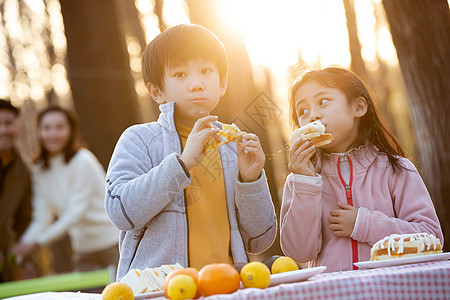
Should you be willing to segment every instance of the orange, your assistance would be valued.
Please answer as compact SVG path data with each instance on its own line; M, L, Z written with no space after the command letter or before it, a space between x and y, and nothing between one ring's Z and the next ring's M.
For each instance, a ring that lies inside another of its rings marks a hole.
M102 299L105 300L133 300L134 298L133 292L131 288L126 284L118 282L114 282L109 284L103 289L102 294Z
M239 289L240 285L240 276L238 272L230 265L223 263L219 263L217 264L209 264L205 266L199 271L198 284L198 288L202 296L208 296L218 294L229 294L234 292Z
M165 280L164 289L166 297L169 297L167 288L169 283L174 276L183 274L189 276L193 278L196 285L198 285L198 270L194 268L190 267L189 268L177 269L174 270L169 273ZM201 297L198 291L197 292L195 298Z

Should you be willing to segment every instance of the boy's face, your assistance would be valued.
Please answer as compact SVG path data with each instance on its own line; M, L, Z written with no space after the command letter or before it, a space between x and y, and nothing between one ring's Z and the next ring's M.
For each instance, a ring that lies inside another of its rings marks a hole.
M193 127L194 123L200 118L209 115L218 103L220 98L225 94L227 83L226 79L221 80L217 66L211 62L199 60L200 61L189 61L188 63L165 69L165 73L163 78L164 86L164 91L160 90L151 84L148 87L149 91L153 98L159 105L168 102L175 102L175 117L177 122L189 127Z

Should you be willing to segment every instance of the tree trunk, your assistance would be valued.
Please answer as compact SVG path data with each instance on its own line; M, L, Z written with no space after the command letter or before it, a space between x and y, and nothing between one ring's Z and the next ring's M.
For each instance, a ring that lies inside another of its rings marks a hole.
M361 54L361 46L358 35L356 16L354 8L354 0L343 0L347 23L347 28L349 40L349 48L351 56L351 70L362 79L367 82L367 72L364 61Z
M429 190L439 217L446 241L444 251L450 251L450 166L450 139L447 131L450 125L450 86L448 82L450 75L450 15L447 0L411 0L407 1L399 0L382 0L391 30L393 41L396 48L408 95L420 156L420 163L424 180Z
M120 25L119 27L124 40L128 41L131 40L135 40L139 43L140 49L139 53L132 54L139 57L139 61L146 46L145 32L141 25L139 14L134 1L124 0L115 0L114 2L116 7L117 15L120 21ZM141 108L141 114L142 122L147 122L156 121L160 113L159 107L155 101L147 94L145 96L139 95L138 96L139 107ZM137 71L139 72L133 71L131 73L135 81L144 86L143 80L143 76L141 70ZM160 25L161 21L159 21Z
M108 164L110 157L118 138L125 128L140 121L138 110L137 96L134 87L134 82L130 72L128 55L125 40L120 33L114 2L103 0L94 1L88 0L60 0L67 41L67 54L68 76L72 91L75 109L79 116L79 123L81 134L89 147L96 155L105 168Z

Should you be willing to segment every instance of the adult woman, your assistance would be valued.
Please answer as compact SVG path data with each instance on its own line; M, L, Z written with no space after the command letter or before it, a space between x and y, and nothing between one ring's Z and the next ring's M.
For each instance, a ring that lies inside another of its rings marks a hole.
M73 261L76 270L88 270L111 265L116 265L118 257L118 232L109 220L104 209L105 173L103 168L93 154L85 148L80 147L77 141L77 133L76 118L73 112L57 106L51 106L38 113L38 136L40 148L40 152L35 160L32 173L33 181L33 221L21 239L21 243L15 247L16 255L29 255L37 245L46 245L58 240L67 232L70 238L74 254Z

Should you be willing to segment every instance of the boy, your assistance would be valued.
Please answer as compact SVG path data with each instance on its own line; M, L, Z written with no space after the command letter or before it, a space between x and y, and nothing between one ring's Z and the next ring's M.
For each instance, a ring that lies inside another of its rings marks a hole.
M120 258L117 277L118 281L132 268L157 267L161 265L179 263L184 266L200 268L209 263L239 263L248 261L247 252L256 253L262 252L272 244L276 234L276 219L263 167L266 158L256 135L244 133L239 143L231 143L203 154L203 150L206 140L210 137L216 138L221 124L210 114L226 91L228 70L227 56L221 42L208 30L198 25L180 25L166 30L149 43L143 53L143 74L150 96L159 104L161 112L158 121L129 127L120 137L111 159L107 174L106 209L111 220L120 231Z

